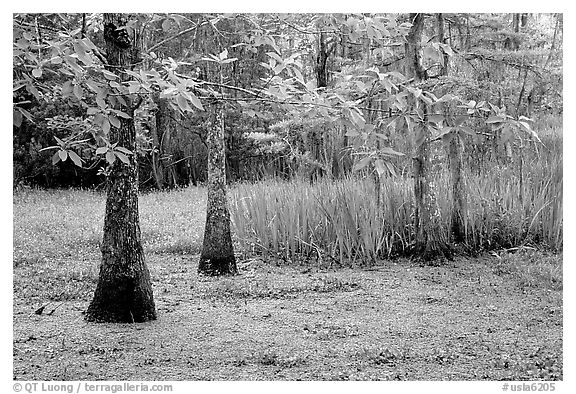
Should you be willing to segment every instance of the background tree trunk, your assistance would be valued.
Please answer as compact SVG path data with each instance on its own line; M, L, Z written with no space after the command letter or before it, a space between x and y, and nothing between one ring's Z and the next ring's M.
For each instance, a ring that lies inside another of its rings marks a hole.
M139 223L137 170L136 154L131 154L128 165L117 159L112 166L108 181L103 241L101 246L102 260L97 287L92 301L86 313L86 319L90 321L111 322L141 322L156 319L156 313L149 271L145 263ZM126 24L126 20L122 14L104 14L104 33L107 50L107 62L117 71L116 67L125 68L134 63L134 46L139 44L123 30L118 31L117 28ZM135 152L136 148L136 133L134 123L134 107L129 97L125 97L129 107L120 106L117 108L131 115L130 119L121 119L120 129L111 128L110 141ZM126 75L121 73L121 79L126 79Z
M414 190L416 209L415 219L416 223L416 240L415 249L421 259L428 261L440 257L451 257L451 253L440 222L440 214L436 194L436 186L431 173L430 148L431 134L425 123L427 110L424 106L424 124L416 125L415 140L416 154L413 158ZM405 46L406 77L417 83L427 78L422 65L421 52L421 43L424 20L423 14L410 14L410 21L412 25ZM413 99L413 106L415 110L417 102Z
M465 229L466 206L464 178L462 175L462 160L461 141L459 135L457 134L452 136L447 147L447 152L450 175L450 179L452 194L452 209L450 231L454 241L458 243L464 242L466 238ZM444 16L440 12L437 16L437 31L438 41L445 44L446 40L444 32ZM446 76L449 74L449 57L443 50L443 65L441 69L441 75Z
M166 113L165 114L167 104L165 99L160 99L158 94L153 94L153 100L156 105L154 128L152 134L152 138L154 146L154 150L152 154L152 170L157 189L161 190L165 188L169 180L166 173L164 158L164 138L169 128L169 119Z
M237 274L237 270L230 229L230 217L226 195L225 141L224 126L224 110L222 102L215 105L215 121L213 127L209 130L207 138L208 150L208 193L207 212L203 246L198 269L199 273L207 275Z
M464 178L462 174L462 152L461 148L460 137L455 135L450 140L448 148L448 157L452 195L451 232L454 242L459 243L465 242L466 238L465 218L467 209L466 208L465 187Z
M325 32L320 32L318 39L318 46L316 62L316 70L317 88L323 88L327 87L328 78L327 69L327 62L329 54L326 42ZM319 25L318 28L322 30L322 25Z

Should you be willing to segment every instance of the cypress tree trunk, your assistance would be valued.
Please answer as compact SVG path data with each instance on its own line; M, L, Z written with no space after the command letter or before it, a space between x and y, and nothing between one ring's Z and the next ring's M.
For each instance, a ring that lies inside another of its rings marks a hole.
M448 162L449 166L452 195L452 209L450 231L454 241L458 243L464 242L466 238L465 231L465 224L464 219L466 216L466 209L464 192L464 179L462 175L462 154L460 144L460 138L457 134L452 136L448 144L447 149ZM442 43L446 43L444 32L444 17L442 13L437 14L438 41ZM441 69L441 75L447 76L449 72L449 57L443 50L443 65Z
M415 139L416 153L413 158L414 190L416 209L415 215L416 225L416 240L415 250L419 257L425 261L429 261L439 257L451 257L451 252L442 228L440 214L436 194L436 185L430 172L431 165L430 154L430 143L431 139L430 130L423 124L416 127L416 134ZM412 24L405 47L406 75L408 79L413 78L416 83L426 79L426 73L422 66L421 53L421 40L425 17L421 14L410 14L410 20ZM426 121L427 109L424 107L424 124Z
M448 147L448 157L450 173L450 178L452 193L451 233L455 242L460 243L465 242L466 238L465 224L466 210L465 187L464 178L462 174L462 154L459 137L454 135L450 141Z
M318 38L318 50L316 60L316 70L317 88L323 88L327 87L327 62L329 54L326 44L326 40L325 33L321 32ZM323 27L319 24L318 28L320 29Z
M237 274L237 270L230 229L230 217L226 195L225 145L223 104L219 103L215 107L215 121L207 136L208 154L208 190L207 213L203 244L198 270L200 274L211 275Z
M153 100L157 108L155 114L155 133L152 134L154 146L159 150L153 154L153 173L156 183L158 189L170 188L177 187L182 180L175 166L170 164L178 159L181 155L179 143L179 126L175 120L176 115L167 98L160 98L158 94L154 94Z
M151 133L155 150L152 154L152 169L156 187L160 190L164 189L168 181L165 166L162 159L164 152L164 137L169 127L169 119L166 115L166 106L165 99L160 99L158 94L154 94L152 98L157 107L155 114L154 131Z
M149 271L145 264L139 223L137 169L136 154L129 155L129 165L117 159L112 166L107 185L107 196L104 226L104 234L101 248L102 256L98 284L86 314L87 321L110 322L143 322L156 319L156 313ZM123 26L126 22L122 14L104 14L104 33L107 49L107 62L114 67L126 68L134 62L134 41L126 35L118 33L117 27ZM128 106L116 107L130 115L130 119L121 119L120 129L111 128L110 141L135 152L136 144L136 135L133 116L134 108L129 97L125 97ZM127 75L123 74L121 78L125 79Z

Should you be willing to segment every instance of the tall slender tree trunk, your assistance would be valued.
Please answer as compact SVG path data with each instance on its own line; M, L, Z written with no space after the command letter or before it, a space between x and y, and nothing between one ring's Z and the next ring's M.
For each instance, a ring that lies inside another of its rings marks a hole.
M462 153L460 136L457 134L452 136L448 144L447 149L448 162L450 175L450 180L452 195L452 211L451 216L450 231L454 241L458 243L464 242L466 238L465 224L466 210L465 188L464 179L462 172ZM440 12L437 16L437 36L440 43L446 43L446 38L444 32L444 16ZM449 74L449 58L446 52L443 51L443 65L441 69L441 75L446 76Z
M450 229L454 242L461 243L466 241L466 231L465 220L467 212L465 193L465 184L462 172L462 152L460 140L459 136L453 136L449 143L448 150L448 158L450 173L450 177L452 196L452 208Z
M321 177L326 175L331 176L330 171L332 164L328 158L327 149L329 134L324 127L316 127L308 134L310 143L309 149L313 160L320 164L320 166L315 166L310 174L310 182L316 181ZM318 36L318 43L315 68L317 85L318 88L326 88L328 83L328 59L331 53L336 48L333 42L330 48L328 47L325 33L321 32ZM320 21L316 26L320 31L325 27Z
M431 138L430 131L426 124L427 107L423 107L424 123L416 126L415 139L416 154L413 158L414 190L416 210L415 214L416 226L416 240L415 250L421 259L428 261L441 257L451 257L451 251L448 245L441 223L439 208L437 201L437 186L430 171L431 167L430 152ZM421 51L421 43L424 20L423 14L410 14L410 20L412 24L405 46L406 77L417 83L427 78L426 73L422 66ZM413 103L415 107L417 103L414 99Z
M158 189L177 187L182 179L175 166L170 164L176 161L183 154L179 149L179 126L175 120L176 113L170 105L167 98L160 98L157 94L152 96L157 108L155 115L155 132L152 136L154 144L158 151L152 154L153 164L153 173L156 183Z
M137 166L136 155L129 156L129 165L117 159L112 166L107 185L107 196L102 247L102 259L97 287L93 298L85 315L88 321L111 322L142 322L156 319L156 313L149 270L145 263L139 223ZM104 14L104 34L107 51L107 60L114 70L129 68L134 62L138 40L127 35L124 30L116 30L127 23L123 14ZM134 123L134 107L130 98L126 97L127 106L116 107L130 115L130 119L121 119L120 129L111 128L110 141L135 152L136 146L136 133ZM121 79L125 81L126 75L121 73Z
M316 70L317 88L323 88L327 87L328 74L327 73L327 62L329 54L326 43L326 37L324 32L320 32L318 39L318 48L316 60ZM320 29L323 27L319 24L318 28Z
M164 99L160 99L158 94L153 94L153 100L156 105L154 128L152 133L152 141L154 145L154 150L152 153L152 169L156 187L160 190L164 189L168 180L166 174L165 164L163 160L164 148L163 140L169 127L169 118L166 116L165 109L166 104Z
M224 126L224 108L223 103L217 103L215 107L215 121L207 136L208 154L208 192L207 213L203 245L198 270L200 274L212 275L237 274L237 269L232 242L230 226L230 217L226 195L225 141Z

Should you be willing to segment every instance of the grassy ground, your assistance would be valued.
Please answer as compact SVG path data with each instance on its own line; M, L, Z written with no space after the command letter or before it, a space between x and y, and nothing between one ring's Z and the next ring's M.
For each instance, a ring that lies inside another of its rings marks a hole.
M142 195L140 202L143 239L152 276L159 320L135 325L85 323L83 316L97 281L104 195L85 191L27 191L14 194L14 379L26 380L210 380L214 379L397 380L551 380L562 379L562 257L528 250L495 253L474 259L461 258L440 267L423 267L407 260L386 261L372 267L332 269L315 263L285 266L271 261L239 255L239 277L213 278L197 277L196 270L204 219L205 195L202 189L191 188L180 191ZM45 305L42 315L33 313Z

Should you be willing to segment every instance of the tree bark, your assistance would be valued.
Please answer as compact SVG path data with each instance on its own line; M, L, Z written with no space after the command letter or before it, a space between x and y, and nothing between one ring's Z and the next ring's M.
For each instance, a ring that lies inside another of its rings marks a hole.
M465 242L466 236L465 218L467 213L464 178L462 174L462 153L460 141L460 137L455 135L450 140L448 148L448 159L450 172L450 176L452 196L452 207L450 231L453 238L454 242L459 243Z
M455 243L462 243L466 239L464 218L466 217L465 192L464 178L462 174L462 160L461 141L459 135L457 134L452 136L447 147L447 151L452 197L452 208L450 228L450 232ZM446 40L444 32L444 16L440 12L437 16L437 33L438 41L445 44ZM446 76L449 74L449 57L443 50L443 66L441 69L441 75Z
M163 139L169 127L169 119L165 114L166 106L165 99L160 99L158 94L153 95L153 99L157 107L155 114L154 131L153 129L152 138L154 146L154 150L152 153L152 170L157 189L161 190L165 188L167 182L166 169L163 161L164 149Z
M184 155L179 126L175 120L176 114L166 98L160 98L159 95L154 95L153 99L157 107L155 115L155 133L152 134L154 144L158 151L152 154L153 164L153 172L158 189L171 188L176 187L183 182L183 178L172 163L181 159ZM185 166L184 162L181 166Z
M329 54L327 49L325 33L321 32L318 38L318 49L316 61L316 70L317 88L323 88L327 87L327 82L328 78L327 71L327 62ZM321 26L318 27L321 28Z
M88 321L133 323L157 319L149 270L145 263L139 223L137 166L136 155L132 153L129 157L129 165L117 159L112 166L107 185L107 196L102 247L102 259L97 287L93 298L85 315ZM138 44L129 35L119 35L117 28L124 25L127 21L122 14L104 14L104 33L107 50L107 62L117 71L134 63L134 46ZM125 97L128 107L120 106L116 107L131 116L130 120L121 118L120 128L111 128L110 141L135 152L136 146L136 133L134 123L134 106L130 102L130 97ZM123 74L121 79L125 79L127 75Z
M426 127L427 109L424 106L424 123L416 127L415 143L416 151L413 160L415 206L415 226L416 230L415 249L418 256L426 262L441 257L451 257L451 252L442 228L440 214L436 194L437 187L430 172L431 167L430 152L431 135L428 127ZM427 74L423 68L421 56L421 42L424 23L424 16L420 14L410 14L410 20L412 24L405 46L406 77L417 83L427 78ZM418 103L413 100L414 108Z
M207 135L208 155L208 194L206 223L202 250L198 269L199 273L212 276L237 273L237 269L232 242L230 226L230 217L226 195L225 141L223 103L215 105L215 123Z

